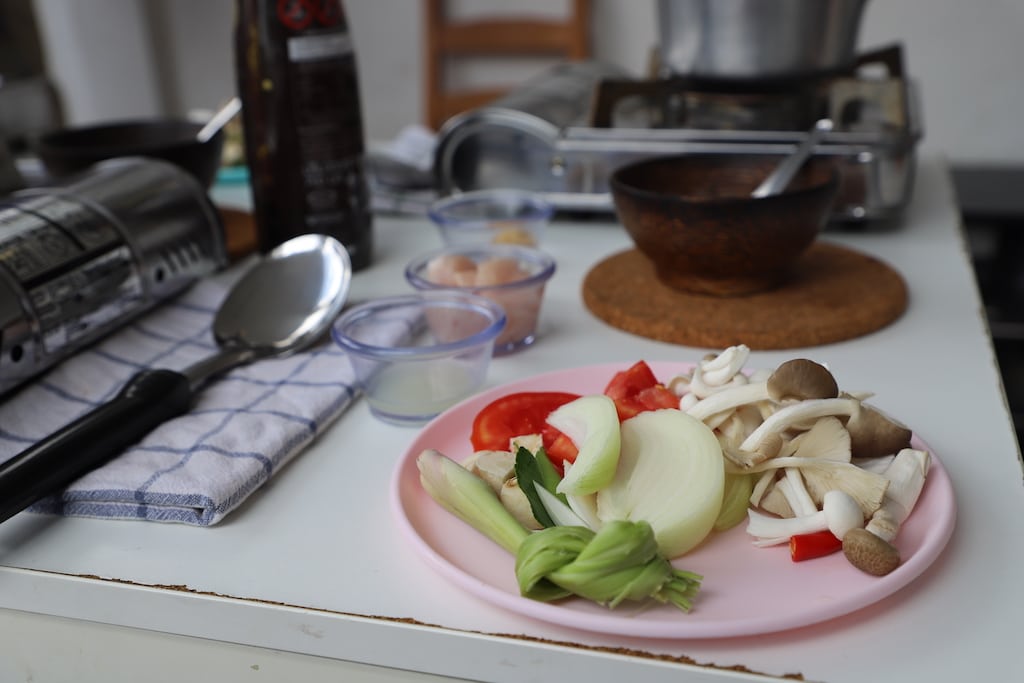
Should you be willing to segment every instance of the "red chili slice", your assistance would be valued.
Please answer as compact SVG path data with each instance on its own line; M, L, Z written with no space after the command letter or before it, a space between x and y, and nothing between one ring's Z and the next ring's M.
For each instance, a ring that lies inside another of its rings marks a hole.
M795 535L790 538L790 547L791 559L796 562L823 557L834 553L842 549L842 541L828 530L818 532Z

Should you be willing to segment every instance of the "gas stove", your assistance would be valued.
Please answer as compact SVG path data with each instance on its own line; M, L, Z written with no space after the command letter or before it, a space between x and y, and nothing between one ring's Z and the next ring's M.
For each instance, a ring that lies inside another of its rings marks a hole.
M883 221L898 217L912 192L916 147L923 134L915 82L904 74L902 48L896 44L860 54L850 67L798 77L745 80L722 80L677 76L632 80L616 68L594 62L560 63L491 105L452 117L438 133L433 176L440 194L495 187L512 187L541 193L560 210L606 212L614 210L607 184L612 172L625 163L654 155L700 153L784 155L802 140L818 118L831 117L836 127L815 147L815 154L834 157L842 172L842 187L831 216L833 223Z

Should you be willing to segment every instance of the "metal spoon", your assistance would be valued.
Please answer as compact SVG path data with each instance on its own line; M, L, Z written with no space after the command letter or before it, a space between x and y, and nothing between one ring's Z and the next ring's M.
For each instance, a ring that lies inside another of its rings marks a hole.
M209 140L241 110L242 104L240 99L237 96L232 98L217 112L208 121L200 130L197 134L197 141L203 144Z
M818 142L823 138L825 134L833 129L833 122L829 119L819 119L791 155L785 158L752 193L752 197L761 198L780 193L785 189L813 151Z
M351 279L351 264L345 248L334 238L313 234L299 236L275 248L267 257L248 271L232 288L214 318L213 333L220 351L180 372L166 369L145 370L131 377L116 397L0 465L0 523L34 502L62 488L122 452L165 421L186 412L200 389L209 379L232 368L264 358L291 354L321 337L340 312L347 297Z

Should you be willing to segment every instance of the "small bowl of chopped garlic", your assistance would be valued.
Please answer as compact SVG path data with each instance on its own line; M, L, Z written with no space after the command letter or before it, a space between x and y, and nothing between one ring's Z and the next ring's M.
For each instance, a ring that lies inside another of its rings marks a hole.
M421 425L455 404L480 390L484 383L493 353L494 342L505 326L506 319L502 308L486 298L458 291L425 291L378 298L354 306L342 314L332 326L332 337L348 358L360 388L376 418L392 424L411 426Z
M438 227L446 245L456 245L511 244L536 247L541 244L546 227L553 214L553 207L536 193L513 189L486 189L467 192L439 199L428 208L428 215Z
M537 337L538 322L546 284L556 271L555 260L543 251L528 246L500 245L450 246L421 255L410 262L405 271L407 281L419 291L456 290L482 296L500 305L508 318L506 327L495 342L494 355L504 355L524 348L534 343Z

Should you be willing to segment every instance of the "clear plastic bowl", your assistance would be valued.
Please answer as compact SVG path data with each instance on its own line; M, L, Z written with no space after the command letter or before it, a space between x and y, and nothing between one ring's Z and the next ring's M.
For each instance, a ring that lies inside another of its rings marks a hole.
M478 391L484 383L496 339L505 326L506 318L501 308L486 298L458 291L433 291L381 298L356 306L342 314L332 326L332 338L347 354L372 413L381 420L398 425L417 425L425 423L449 407Z
M488 298L502 307L508 320L506 327L495 342L494 353L501 356L534 344L546 284L557 268L553 257L538 249L511 245L494 245L474 246L449 246L424 254L411 261L406 269L406 280L419 291L455 290L479 295ZM519 279L503 283L503 276L512 273ZM476 270L454 270L470 263Z
M542 243L546 227L553 213L553 207L536 193L512 189L488 189L468 192L441 199L432 204L428 211L429 216L439 228L444 242L449 245L515 244L536 247Z

